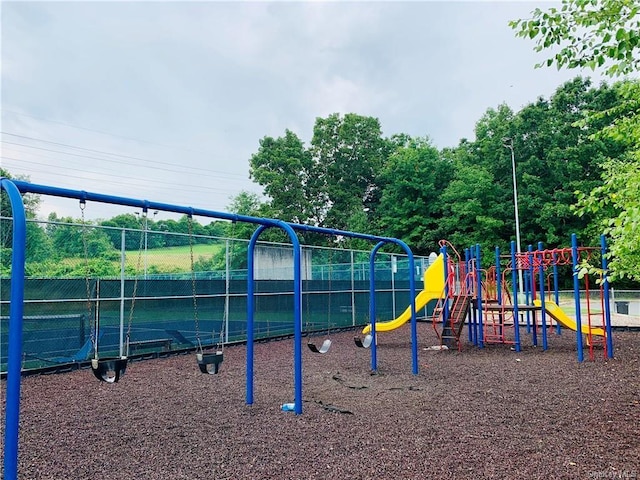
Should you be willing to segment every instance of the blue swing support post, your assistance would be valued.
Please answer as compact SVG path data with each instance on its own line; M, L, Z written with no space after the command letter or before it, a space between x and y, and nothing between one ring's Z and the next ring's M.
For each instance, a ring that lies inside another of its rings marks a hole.
M373 370L377 370L377 352L375 338L375 267L375 255L382 246L390 244L400 247L408 256L410 273L409 277L411 313L412 373L418 375L418 355L415 298L415 266L413 253L409 247L399 239L286 222L281 220L248 216L150 201L36 184L7 178L0 178L1 190L6 192L10 202L13 218L12 258L6 410L4 452L4 472L6 480L17 480L22 347L26 235L26 214L21 194L30 193L139 208L145 210L150 209L187 215L193 215L257 225L248 249L247 312L247 328L246 401L247 405L253 404L254 348L254 311L255 307L254 252L259 236L268 228L277 228L283 230L289 238L293 248L294 258L294 332L295 348L294 353L295 407L295 414L302 414L302 317L301 247L296 232L301 231L320 233L326 235L361 239L377 243L371 252L370 270L372 335L371 364Z

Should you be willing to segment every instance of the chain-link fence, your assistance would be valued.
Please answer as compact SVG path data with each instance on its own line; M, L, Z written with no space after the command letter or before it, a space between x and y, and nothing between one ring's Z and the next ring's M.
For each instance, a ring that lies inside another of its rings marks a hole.
M102 227L60 222L29 222L23 334L23 369L36 369L88 361L97 352L101 358L125 353L127 341L130 355L179 350L230 342L240 342L246 340L247 276L247 241L243 240L125 228ZM305 246L302 252L303 303L302 312L303 331L311 333L369 323L369 252ZM293 255L291 245L260 243L255 253L255 337L261 339L293 334ZM416 257L414 272L409 272L407 256L379 253L375 265L377 321L392 320L409 305L409 278L412 274L418 282L428 265L428 258ZM1 253L0 304L0 372L6 371L11 254L5 243Z

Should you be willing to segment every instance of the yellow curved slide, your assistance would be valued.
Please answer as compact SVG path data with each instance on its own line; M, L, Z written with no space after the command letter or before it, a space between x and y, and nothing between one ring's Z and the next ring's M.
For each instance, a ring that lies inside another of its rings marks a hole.
M444 290L444 261L443 256L441 253L434 263L429 266L424 275L424 289L416 296L415 303L416 312L423 308L432 300L441 298ZM391 331L405 324L411 317L411 305L399 316L393 320L385 322L376 322L375 326L376 332ZM362 334L369 334L372 326L369 324L363 329Z
M574 331L577 331L577 324L575 320L567 316L565 312L554 302L550 301L545 301L545 309L548 314L560 324ZM590 330L592 335L605 337L605 331L601 328L592 328ZM581 324L581 332L584 334L589 334L589 325ZM533 302L536 307L541 307L541 301L536 299Z

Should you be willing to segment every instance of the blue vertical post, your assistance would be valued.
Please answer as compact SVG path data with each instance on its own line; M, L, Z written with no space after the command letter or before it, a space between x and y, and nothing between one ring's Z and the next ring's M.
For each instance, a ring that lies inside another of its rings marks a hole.
M541 315L542 337L542 344L543 350L547 350L547 327L546 316L545 281L544 258L543 243L538 241L538 250L540 253L540 258L539 277L540 289L539 287L541 306Z
M5 480L17 480L18 458L20 401L22 348L25 263L26 239L26 216L21 196L15 185L9 179L1 179L1 190L6 190L10 203L13 217L12 260L11 271L8 349L6 408L4 450L4 464Z
M477 299L478 321L478 342L477 344L479 348L484 348L484 341L483 343L484 336L483 328L482 295L481 270L481 254L480 245L477 243L475 247L476 253L477 284Z
M255 246L260 235L265 230L266 226L261 226L253 233L248 247L247 258L247 325L246 368L246 404L252 405L254 401L254 313L255 308L254 289L255 285L254 276L255 269L254 262L254 254Z
M518 283L517 268L518 268L516 256L516 245L515 241L511 241L510 249L511 257L511 262L513 267L512 272L513 298L515 299L513 307L514 328L514 332L515 352L521 352L520 335L520 329L518 297Z
M402 244L403 247L408 256L410 274L409 278L411 309L411 326L412 348L412 372L415 376L419 373L418 360L417 325L416 310L415 300L416 298L415 275L415 263L413 254L406 244Z
M531 305L534 298L533 295L535 283L534 262L533 250L533 246L529 244L528 248L529 268L529 281L530 293ZM535 311L533 315L532 336L532 342L533 346L538 346L537 337L537 320Z
M571 235L572 255L573 276L575 309L576 321L576 327L577 353L578 361L581 362L584 360L582 334L581 314L580 291L580 285L578 275L579 270L578 263L579 258L577 237L575 233Z
M611 323L610 300L610 290L608 278L607 247L606 239L604 235L601 235L601 252L603 276L604 311L605 317L606 344L607 348L607 358L614 358L613 351L612 328Z
M375 259L377 251L384 245L384 242L379 242L372 250L370 254L370 293L369 312L369 316L371 327L371 334L372 338L371 345L371 370L376 373L377 369L377 344L376 321L375 273Z
M471 278L468 274L472 268L469 248L465 248L465 263L467 275L465 277L465 287L467 295L468 295L474 286L468 284L471 282ZM475 343L474 332L474 328L473 315L469 315L468 330L468 339L470 343Z
M557 256L557 252L554 250L552 254L553 268L554 290L554 298L556 305L559 305L559 294L558 273ZM559 336L562 332L561 326L559 322L556 322L556 332Z

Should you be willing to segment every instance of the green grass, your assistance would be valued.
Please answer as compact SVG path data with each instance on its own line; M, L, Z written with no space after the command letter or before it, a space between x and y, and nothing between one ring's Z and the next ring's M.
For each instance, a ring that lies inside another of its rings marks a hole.
M146 262L147 268L155 267L159 271L172 271L190 269L190 246L185 246L168 247L153 249L147 249L146 254ZM220 244L198 244L193 246L193 250L194 262L201 258L209 259L214 256L224 254L224 245ZM139 253L137 252L128 252L126 259L127 267L136 268L138 261ZM142 268L145 264L145 252L141 251L140 264Z

